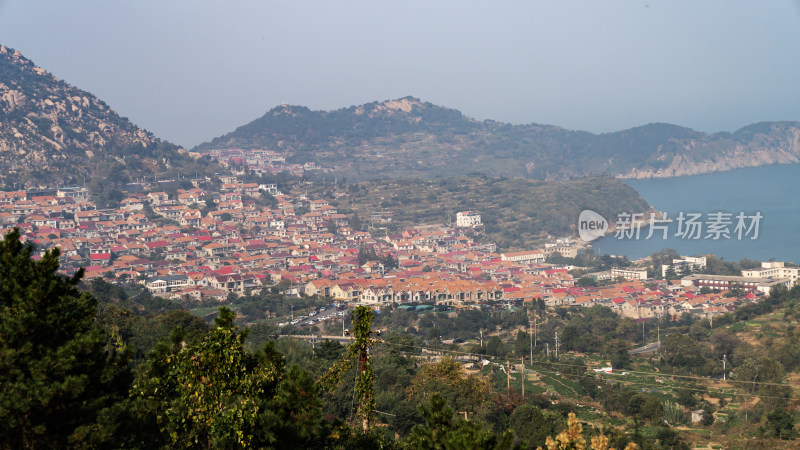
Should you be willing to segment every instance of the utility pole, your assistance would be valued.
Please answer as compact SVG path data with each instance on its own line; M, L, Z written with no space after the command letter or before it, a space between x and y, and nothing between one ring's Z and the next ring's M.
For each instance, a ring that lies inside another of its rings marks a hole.
M558 359L558 353L560 341L559 340L558 332L556 330L555 335L555 358Z
M483 332L481 327L480 332L480 345L482 349L483 343Z
M529 327L530 347L530 358L532 364L533 358L533 334L530 329L530 321L529 323Z
M521 374L521 386L522 396L524 399L525 395L525 373L524 358L521 358L522 373Z
M656 318L657 322L657 354L660 354L660 316Z
M369 361L368 349L378 341L373 336L380 337L380 331L371 331L371 325L374 315L368 306L359 306L352 313L353 330L347 334L352 333L354 340L349 344L347 353L324 374L320 381L325 390L331 391L341 383L341 375L357 362L358 366L358 374L355 389L355 394L358 398L359 403L357 415L361 420L362 428L366 432L370 425L375 408L374 389L374 377L372 367Z
M723 355L723 359L720 361L723 362L723 381L727 380L726 379L726 372L727 354Z
M510 395L510 361L507 360L507 371L506 369L507 375L507 395Z

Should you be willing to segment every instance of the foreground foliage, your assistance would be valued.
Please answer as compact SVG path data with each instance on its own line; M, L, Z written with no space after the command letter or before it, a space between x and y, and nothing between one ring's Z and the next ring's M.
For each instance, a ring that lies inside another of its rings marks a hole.
M0 424L0 446L15 447L60 448L95 444L112 439L115 429L100 424L100 419L115 409L115 404L126 396L130 380L126 351L94 321L97 308L95 299L88 294L79 292L77 288L82 271L68 279L56 273L59 266L59 250L48 250L39 261L33 260L34 250L33 245L20 242L19 230L5 235L0 245Z
M505 385L512 380L498 364L467 366L445 356L426 363L421 341L408 334L389 334L378 340L372 332L373 311L366 307L355 309L351 322L356 339L349 349L329 340L312 347L292 339L248 341L249 329L236 326L236 313L223 307L212 328L184 313L125 289L95 282L89 287L105 300L99 314L94 295L77 290L81 272L72 277L59 276L57 249L35 258L35 249L14 232L0 242L0 418L0 448L86 448L109 447L140 448L512 448L636 448L688 448L670 424L684 423L683 408L702 407L711 423L715 415L700 386L687 382L675 391L677 404L621 384L612 384L592 375L581 358L567 364L537 354L536 365L541 380L574 391L574 396L634 421L633 434L626 427L598 428L599 424L580 423L572 412L582 407L565 396L534 394L523 398ZM759 381L784 378L780 365L755 352L742 353L741 346L712 334L715 347L730 346L739 371L732 381L762 398L765 410L755 420L764 420L758 432L761 439L777 441L797 438L788 392L783 387ZM567 312L562 319L564 346L598 348L615 358L627 353L627 327L601 308L589 308L576 315ZM480 353L524 356L531 336L519 331L513 346L494 335ZM677 365L677 354L688 343L667 334L665 358ZM792 303L797 292L775 292L775 302ZM480 327L516 317L516 312L473 324ZM606 334L605 345L584 339L583 335ZM128 306L147 308L152 315L133 313ZM446 324L445 315L422 318L436 319L438 328ZM379 321L396 320L386 310ZM472 316L467 313L454 319L460 321ZM470 327L459 322L460 333ZM133 346L138 357L128 357Z

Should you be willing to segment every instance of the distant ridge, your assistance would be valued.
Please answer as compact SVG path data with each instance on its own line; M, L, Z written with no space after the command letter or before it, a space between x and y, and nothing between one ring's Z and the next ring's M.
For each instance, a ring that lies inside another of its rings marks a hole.
M409 176L431 178L481 172L494 175L547 179L560 179L599 174L638 178L682 176L771 164L800 163L800 122L766 122L750 125L732 133L705 133L667 123L655 123L611 133L596 134L540 124L514 125L490 120L478 121L465 116L459 111L425 102L413 97L399 98L329 111L314 111L302 106L281 105L271 109L263 116L224 135L196 147L195 152L216 148L263 148L287 151L290 162L313 161L336 170L338 174L359 179Z

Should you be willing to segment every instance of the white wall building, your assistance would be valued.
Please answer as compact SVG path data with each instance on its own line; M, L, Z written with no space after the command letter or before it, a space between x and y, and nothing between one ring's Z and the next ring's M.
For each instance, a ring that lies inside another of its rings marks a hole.
M629 280L642 280L642 281L647 279L647 268L612 268L611 273L612 278L618 278L620 277Z
M791 280L791 285L789 286L796 284L800 275L800 268L796 267L785 267L784 262L761 262L761 268L757 268L748 270L742 270L742 276L750 278L767 278L782 279L787 278Z
M471 211L466 211L462 212L458 212L456 219L456 227L468 227L472 228L481 225L481 217L478 213Z
M661 269L662 271L662 277L666 277L667 272L671 267L675 273L679 275L684 274L685 276L686 269L695 270L705 268L707 264L706 256L695 257L685 256L679 259L673 259L671 264L666 265L662 265Z
M501 253L501 261L508 261L524 263L540 263L545 261L546 257L544 251L540 250L531 250L527 251L524 251Z

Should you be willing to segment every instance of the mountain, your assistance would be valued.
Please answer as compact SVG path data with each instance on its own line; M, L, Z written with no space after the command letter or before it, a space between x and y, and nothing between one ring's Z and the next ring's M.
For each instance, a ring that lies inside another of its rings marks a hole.
M57 78L24 57L19 51L0 45L0 188L46 185L50 186L91 182L115 185L131 179L174 173L174 167L193 166L193 160L187 152L172 144L159 140L150 133L137 127L126 118L121 117L100 99Z
M412 97L377 102L330 111L314 111L302 106L281 105L270 110L263 116L224 135L196 147L195 152L217 148L261 148L285 151L289 162L313 162L336 169L336 173L358 179L382 177L417 177L430 178L480 172L493 175L548 179L560 179L599 174L638 178L679 176L713 172L767 164L800 162L800 122L759 123L745 127L733 133L708 134L669 124L656 123L617 132L602 134L568 130L554 126L533 124L515 125L488 120L478 121L465 116L457 110L434 105Z

